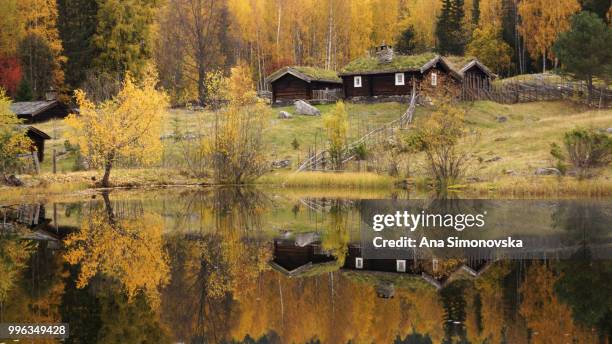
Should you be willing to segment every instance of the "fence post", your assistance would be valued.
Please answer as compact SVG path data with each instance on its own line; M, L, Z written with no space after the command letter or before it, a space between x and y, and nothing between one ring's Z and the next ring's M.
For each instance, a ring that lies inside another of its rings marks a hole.
M52 152L52 160L53 174L56 174L57 170L56 157L57 157L56 153L56 149L53 149Z
M40 174L40 165L37 153L38 152L34 151L32 153L33 162L36 174Z

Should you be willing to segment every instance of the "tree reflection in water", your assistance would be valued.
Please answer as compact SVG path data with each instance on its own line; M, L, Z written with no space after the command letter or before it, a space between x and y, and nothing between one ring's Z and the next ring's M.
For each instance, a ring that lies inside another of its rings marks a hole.
M0 321L63 321L71 323L72 334L67 343L288 343L332 343L365 342L411 344L448 343L606 343L610 338L612 268L609 261L592 260L589 250L578 251L571 261L496 261L478 277L458 275L440 290L409 275L358 273L342 270L342 265L300 278L288 278L269 268L273 239L282 234L284 220L320 230L323 249L342 257L352 239L353 219L360 219L359 202L326 198L313 224L294 200L286 200L253 190L212 189L152 199L103 195L102 199L83 203L78 229L63 240L64 248L59 252L43 243L0 236L0 271L3 277L0 281ZM600 237L606 230L594 234L582 224L581 216L600 216L593 207L583 208L562 204L547 214L560 229L577 238ZM396 294L390 299L377 298L376 285L393 282ZM439 266L451 268L457 264L441 261Z

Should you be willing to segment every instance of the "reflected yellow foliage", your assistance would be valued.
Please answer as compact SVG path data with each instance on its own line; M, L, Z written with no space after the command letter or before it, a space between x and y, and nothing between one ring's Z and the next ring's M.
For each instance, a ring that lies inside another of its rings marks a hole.
M9 292L13 287L15 283L19 278L22 271L25 268L27 260L30 257L31 251L27 244L21 241L4 239L0 238L0 276L3 276L0 279L0 302L5 300Z
M520 289L521 293L523 299L520 306L520 314L525 318L527 325L533 332L532 343L537 344L548 344L559 343L559 338L565 338L568 342L577 343L593 343L597 341L596 333L591 332L590 330L579 327L572 318L571 311L567 305L561 303L554 292L554 285L559 277L543 263L536 262L529 267L524 281Z
M92 209L82 223L80 231L70 235L65 241L66 249L64 256L68 263L81 265L76 287L82 288L88 285L91 279L98 274L102 274L120 282L129 299L141 292L145 294L153 306L158 305L160 301L160 288L167 284L169 280L168 256L162 245L163 220L160 215L146 212L139 218L123 219L115 219L111 217L102 209Z

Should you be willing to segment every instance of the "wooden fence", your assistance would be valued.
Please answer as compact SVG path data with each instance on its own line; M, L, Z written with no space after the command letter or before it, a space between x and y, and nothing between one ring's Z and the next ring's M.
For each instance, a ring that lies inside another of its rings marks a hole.
M355 149L361 145L368 144L375 142L379 142L393 135L394 130L398 128L403 129L412 122L414 113L416 108L417 100L418 96L416 92L416 86L413 84L411 99L408 107L405 113L401 115L398 119L394 120L372 130L357 140L347 145L344 150L343 157L343 164L355 158ZM330 155L328 150L325 149L319 152L313 150L309 151L308 156L297 168L297 172L309 170L326 170L331 167L330 160Z
M312 90L312 99L315 101L326 101L333 102L337 101L343 97L343 93L342 89L325 89L321 90Z
M490 82L484 79L469 75L466 75L463 80L460 97L463 101L489 100L501 103L508 104L527 102L568 99L586 104L590 106L603 108L612 107L612 90L599 87L594 87L589 100L589 96L588 88L585 82L573 80L558 76L541 74L527 76L523 78L515 78L508 80L502 80L495 82Z

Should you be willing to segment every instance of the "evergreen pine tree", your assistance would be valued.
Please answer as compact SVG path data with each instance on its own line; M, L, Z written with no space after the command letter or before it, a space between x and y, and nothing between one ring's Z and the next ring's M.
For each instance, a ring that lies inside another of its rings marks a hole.
M23 78L20 83L15 96L15 101L31 101L33 98L33 93L31 88L28 82L25 78Z
M92 38L96 31L97 21L98 1L84 0L57 0L58 14L58 26L60 37L63 43L63 49L64 55L68 58L65 69L65 82L72 88L79 88L85 79L87 71L91 68L91 62L95 57L95 48L92 41Z
M97 28L92 40L99 52L93 62L98 71L121 77L128 71L138 78L141 77L146 65L152 56L152 30L159 4L159 0L135 0L131 1L113 0L98 1L97 22Z
M479 23L480 15L479 0L473 0L472 17L472 23L474 27L477 27Z
M436 29L437 45L437 51L443 55L462 55L465 49L466 39L465 31L463 23L465 17L464 0L443 0L442 10L439 16Z
M435 32L437 41L436 44L436 50L441 54L447 54L449 46L451 39L450 33L451 27L450 28L451 23L452 7L453 7L452 0L443 0L442 7L441 11L438 17L436 28Z
M401 32L400 36L398 37L397 42L395 46L395 49L398 53L408 55L416 53L417 48L417 44L415 35L415 31L413 26L408 26L405 30Z
M452 24L450 33L453 39L451 41L450 53L454 55L463 55L465 50L466 40L466 32L464 24L465 14L464 4L464 0L454 0L452 7L452 13L451 20Z
M607 15L611 5L611 0L581 0L580 2L583 10L592 12L598 15L605 22L609 25L609 19Z

